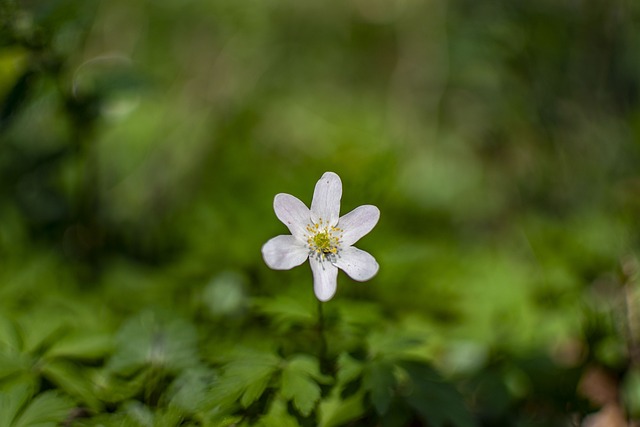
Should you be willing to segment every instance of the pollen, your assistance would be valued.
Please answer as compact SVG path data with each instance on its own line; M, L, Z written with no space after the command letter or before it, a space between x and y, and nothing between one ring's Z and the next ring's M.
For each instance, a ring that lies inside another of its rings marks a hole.
M342 240L343 230L334 226L330 226L320 218L317 223L307 225L306 230L308 234L306 235L310 256L315 256L317 260L335 262L339 256L341 240Z

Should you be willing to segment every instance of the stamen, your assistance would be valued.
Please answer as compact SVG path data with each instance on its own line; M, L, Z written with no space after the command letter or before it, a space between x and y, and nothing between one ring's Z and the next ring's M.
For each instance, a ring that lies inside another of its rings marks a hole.
M326 260L333 263L340 257L340 245L342 242L343 230L334 226L330 226L320 218L317 223L307 225L306 229L308 233L306 236L309 249L309 257L315 257L321 264Z

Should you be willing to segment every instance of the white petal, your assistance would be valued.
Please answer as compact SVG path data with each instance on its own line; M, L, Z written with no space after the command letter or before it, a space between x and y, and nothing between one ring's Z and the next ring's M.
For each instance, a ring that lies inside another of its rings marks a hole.
M324 222L329 222L329 225L336 225L339 219L340 201L342 193L342 184L338 175L332 172L326 172L317 183L315 187L311 207L312 218L316 224L321 217Z
M272 269L281 270L288 270L303 263L308 258L309 252L307 248L297 239L291 235L281 235L273 238L263 245L262 250L262 254L266 264Z
M306 226L310 224L311 220L311 215L309 210L304 203L294 196L284 193L280 193L275 196L274 201L274 210L278 219L288 227L292 234L302 240L303 240L306 233Z
M323 302L330 300L335 294L337 286L337 277L338 269L328 261L321 262L313 257L309 259L314 279L314 291L317 298Z
M345 246L350 246L357 242L362 237L371 231L378 221L380 216L380 212L378 208L372 205L364 205L357 208L340 218L337 226L343 230L342 244Z
M341 251L337 260L334 264L341 269L353 279L359 281L365 281L371 279L377 273L379 266L374 257L368 253L354 247L347 247Z

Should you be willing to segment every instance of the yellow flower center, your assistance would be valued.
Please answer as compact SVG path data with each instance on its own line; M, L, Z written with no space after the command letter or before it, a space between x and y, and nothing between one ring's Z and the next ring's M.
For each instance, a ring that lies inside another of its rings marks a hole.
M318 222L313 224L308 224L306 228L307 232L307 242L311 256L315 256L320 261L327 259L331 262L334 262L339 254L343 230L337 227L328 225L320 218Z

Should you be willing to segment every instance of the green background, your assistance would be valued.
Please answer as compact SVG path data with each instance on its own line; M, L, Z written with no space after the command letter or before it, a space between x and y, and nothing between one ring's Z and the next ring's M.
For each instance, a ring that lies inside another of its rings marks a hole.
M640 415L640 332L637 252L640 234L640 6L628 1L361 0L313 2L286 0L0 1L0 419L0 426L113 425L533 426L576 425L606 406L631 419ZM376 256L381 270L370 282L356 283L340 272L336 297L324 306L320 323L308 264L289 271L271 271L264 265L259 248L271 237L288 232L272 212L274 194L291 193L309 205L315 183L326 170L338 173L343 181L342 214L364 203L380 207L380 223L356 245ZM592 388L609 391L609 398L597 397Z

